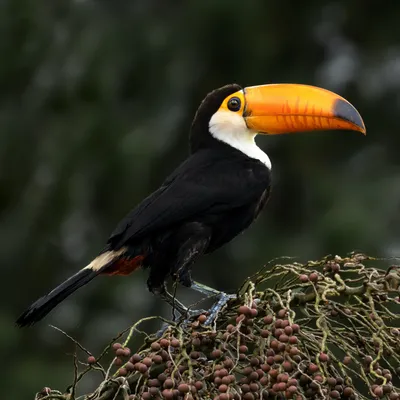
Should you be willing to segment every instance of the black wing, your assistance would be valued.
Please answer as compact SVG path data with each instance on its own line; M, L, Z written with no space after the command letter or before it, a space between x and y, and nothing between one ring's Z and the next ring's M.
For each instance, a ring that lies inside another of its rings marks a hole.
M251 171L236 160L222 159L220 154L214 154L208 151L201 151L190 156L164 183L159 189L145 199L122 220L110 237L108 242L114 249L122 246L128 241L134 241L145 237L157 231L167 230L185 220L202 219L212 218L257 200L263 192L267 183L255 178ZM261 168L266 169L263 165Z

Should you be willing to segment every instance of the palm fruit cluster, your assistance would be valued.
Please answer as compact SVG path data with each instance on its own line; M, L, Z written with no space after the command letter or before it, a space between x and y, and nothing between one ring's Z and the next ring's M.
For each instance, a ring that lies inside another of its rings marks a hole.
M375 260L357 254L347 258L329 257L316 262L281 264L266 268L247 280L239 291L237 300L232 300L219 315L214 326L204 326L207 315L201 315L187 323L171 324L161 337L152 337L133 355L125 342L112 344L113 359L112 366L113 375L108 382L119 382L116 390L110 390L109 398L134 400L173 399L255 400L260 399L379 399L400 400L400 304L399 299L400 269L396 267L381 270L374 265ZM99 362L91 355L86 361L89 366ZM98 396L106 390L107 386L104 381Z

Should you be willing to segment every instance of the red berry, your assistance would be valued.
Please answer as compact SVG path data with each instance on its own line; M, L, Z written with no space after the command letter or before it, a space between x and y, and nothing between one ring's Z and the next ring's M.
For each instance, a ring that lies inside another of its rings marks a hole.
M285 343L289 342L289 336L285 334L281 334L279 337L280 342Z
M207 316L203 314L202 314L198 317L198 321L202 324L207 320Z
M349 356L345 356L343 360L343 364L347 365L351 363L351 357Z
M180 383L178 387L178 391L182 393L187 393L191 390L190 389L189 385L185 383Z
M273 321L273 317L272 315L269 315L265 316L263 320L264 320L264 323L268 325L272 323Z
M89 356L87 359L87 363L91 365L96 363L96 358L93 356Z
M293 332L293 328L290 326L286 326L284 329L285 334L289 336L291 336Z
M226 393L228 389L228 386L225 384L221 384L218 388L219 392L222 393Z
M121 366L123 364L123 360L121 358L117 357L116 359L115 357L114 364L114 365L119 366Z
M293 331L293 333L298 333L300 330L300 326L297 324L292 324L291 327Z
M314 373L318 371L319 371L319 369L317 365L312 363L311 362L308 368L308 369L310 373Z
M297 344L298 342L298 338L295 336L290 336L289 339L289 343L292 344Z
M159 343L157 342L153 342L151 345L151 349L154 351L159 351L161 347Z
M318 280L318 276L319 276L317 272L313 272L308 275L310 276L308 276L310 281L313 282L317 282Z
M161 339L159 343L160 343L161 347L167 348L170 344L169 340L168 340L164 338L162 339Z
M309 277L307 275L303 274L302 274L300 275L299 276L299 280L303 283L305 283L309 281Z
M174 385L174 383L172 379L171 378L167 378L164 383L163 385L165 389L172 389Z
M283 318L287 315L287 311L286 309L282 309L278 311L277 315L279 318Z
M379 397L377 398L382 398L384 396L384 392L382 387L381 386L377 386L374 391L375 396Z
M239 346L239 352L242 353L247 353L248 351L248 347L246 345L243 345Z
M120 357L121 357L125 356L125 350L122 348L118 348L115 352L116 355Z
M180 347L181 344L179 340L175 338L173 338L170 343L171 346L175 348L176 348ZM168 345L166 346L162 346L164 347L168 347Z
M142 361L142 363L148 367L150 367L152 364L153 363L151 358L147 357L145 357Z
M238 312L240 314L242 314L246 316L247 317L251 317L252 313L250 308L247 306L243 305L239 307Z
M340 393L338 392L340 391L334 390L330 392L330 395L332 399L339 399L340 397Z
M319 360L322 362L328 362L329 360L329 356L325 353L321 352L319 355Z
M113 343L112 347L114 351L115 351L120 348L122 348L122 344L120 343L116 343L118 342L114 343Z

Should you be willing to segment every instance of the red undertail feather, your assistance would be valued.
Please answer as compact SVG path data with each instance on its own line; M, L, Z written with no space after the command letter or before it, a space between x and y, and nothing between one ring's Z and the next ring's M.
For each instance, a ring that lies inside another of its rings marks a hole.
M110 275L120 275L125 276L130 274L139 268L140 268L145 257L145 256L141 255L131 258L125 257L121 257L100 273Z

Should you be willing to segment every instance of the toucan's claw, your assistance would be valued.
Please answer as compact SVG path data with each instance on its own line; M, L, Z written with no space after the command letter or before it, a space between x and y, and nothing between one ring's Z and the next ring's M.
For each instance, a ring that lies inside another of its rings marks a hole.
M210 325L215 322L216 319L218 315L228 302L232 299L236 299L237 297L236 295L228 294L221 292L219 296L219 300L210 308L208 317L204 324L205 325Z
M180 324L184 325L182 326L188 325L192 322L194 318L199 316L200 315L206 313L206 310L200 309L193 310L189 309L185 309L184 313L180 313L179 311L176 312L180 314L178 316L174 316L174 318L173 322ZM161 329L156 333L156 337L159 338L163 336L163 335L170 325L171 324L165 323Z

